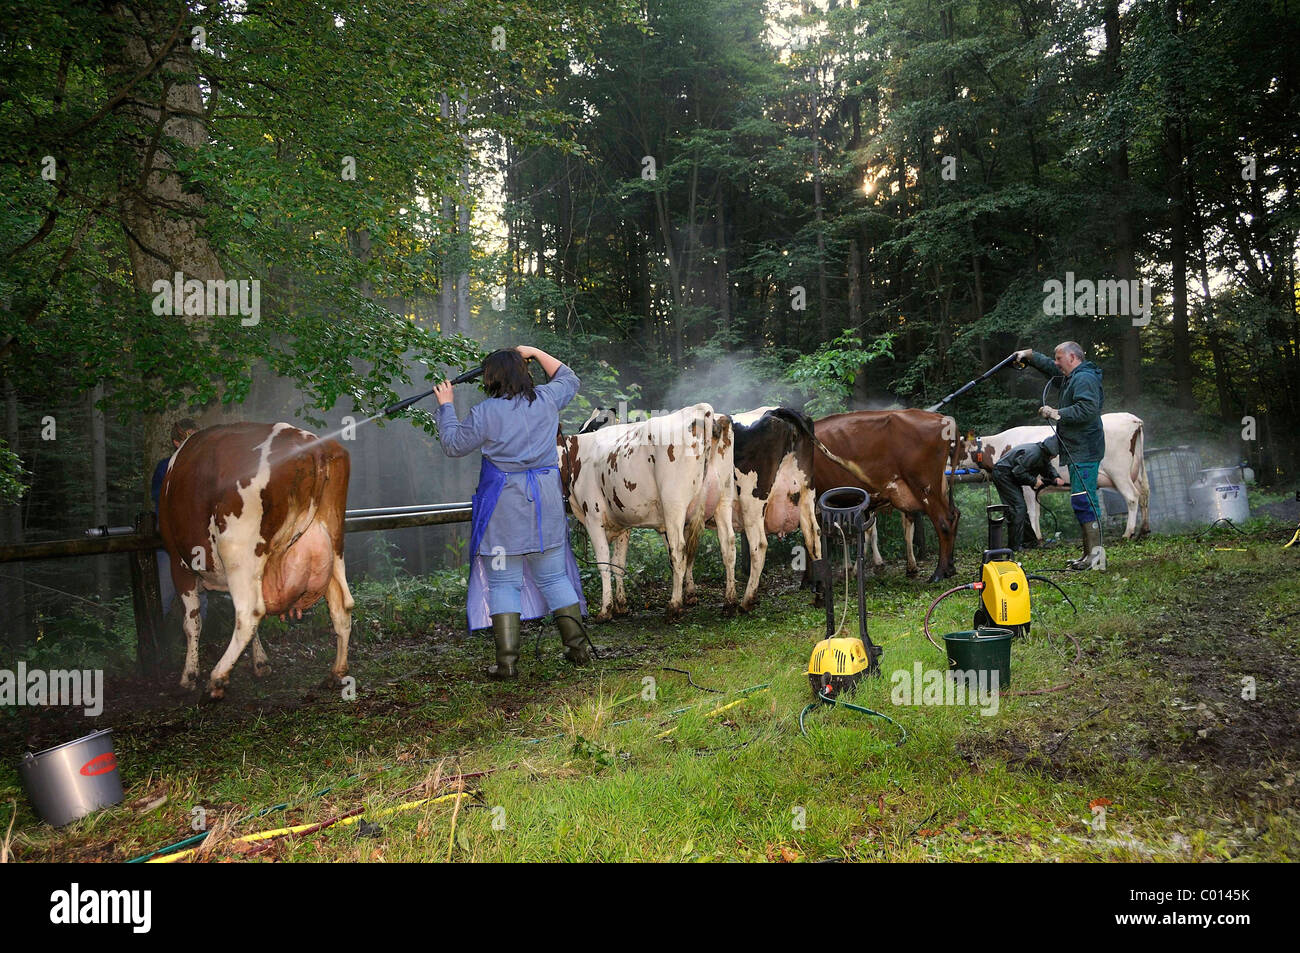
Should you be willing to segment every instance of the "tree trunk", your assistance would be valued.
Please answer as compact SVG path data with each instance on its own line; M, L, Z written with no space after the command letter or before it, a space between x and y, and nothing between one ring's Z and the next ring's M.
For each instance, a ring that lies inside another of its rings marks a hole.
M818 341L827 341L830 337L827 311L829 304L826 269L826 249L824 233L823 201L820 159L820 68L816 67L812 75L812 126L814 213L817 225L818 277Z
M723 185L719 190L717 209L717 222L716 245L718 260L717 270L719 322L726 348L730 350L731 301L730 303L731 286L729 272L727 246L726 189Z
M469 303L469 270L472 252L470 228L470 169L468 158L461 169L460 178L461 188L457 243L459 264L456 286L456 326L463 333L468 333L470 326ZM465 93L457 105L458 118L460 125L464 126L467 120L468 107ZM466 135L464 145L467 155L473 155Z
M454 333L457 329L457 312L454 305L454 274L451 260L454 241L456 215L455 204L450 196L443 194L440 205L440 239L441 261L439 269L438 322L440 332L445 335ZM451 109L448 96L445 92L439 94L439 116L445 121L450 121Z
M1108 162L1116 212L1114 242L1116 277L1125 282L1134 280L1137 276L1128 147L1127 139L1121 139L1109 153ZM1131 316L1124 316L1122 330L1122 390L1125 402L1131 404L1141 397L1141 354L1140 329L1133 324ZM1117 90L1122 77L1121 57L1122 38L1118 0L1107 0L1104 15L1106 41L1105 62L1111 90Z
M184 19L147 6L114 5L113 43L106 38L107 73L112 77L145 75L150 81L141 81L119 111L124 124L123 141L136 160L134 167L124 169L120 181L119 220L124 230L135 289L153 296L154 281L165 280L170 285L178 271L188 280L224 280L224 272L200 227L206 205L202 196L185 190L171 143L178 143L182 149L198 149L208 142L196 67ZM157 448L165 444L170 422L166 413L145 416L141 484L147 488ZM219 401L197 415L202 424L216 423L221 417ZM182 301L172 301L173 317L159 320L187 320ZM188 394L168 395L178 407Z
M1164 150L1166 181L1166 194L1171 206L1170 233L1170 249L1172 273L1171 293L1173 342L1173 369L1175 381L1175 405L1182 410L1191 410L1195 408L1186 286L1187 278L1186 178L1183 169L1185 160L1183 105L1181 91L1177 83L1173 95L1173 114L1166 117L1164 125ZM1178 0L1166 0L1167 26L1174 35L1179 33L1178 15L1179 7Z
M90 420L92 489L93 493L92 518L94 526L106 526L108 522L108 505L106 427L104 411L96 405L104 399L104 387L101 381L87 394L87 408ZM111 598L109 556L94 557L94 571L97 593L101 603L106 603Z

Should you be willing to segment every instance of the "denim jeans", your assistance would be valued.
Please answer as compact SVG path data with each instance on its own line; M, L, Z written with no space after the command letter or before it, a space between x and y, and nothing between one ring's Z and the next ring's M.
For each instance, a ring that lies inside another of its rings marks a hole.
M542 552L516 555L486 556L488 584L488 599L490 615L521 612L521 596L524 560L528 561L529 571L550 611L577 603L578 597L567 575L564 544L560 544Z

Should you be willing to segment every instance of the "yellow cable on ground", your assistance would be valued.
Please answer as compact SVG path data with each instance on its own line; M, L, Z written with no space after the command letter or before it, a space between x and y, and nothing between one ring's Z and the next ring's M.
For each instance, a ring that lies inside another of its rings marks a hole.
M1298 526L1296 532L1293 536L1289 542L1284 545L1284 548L1289 548L1299 540L1300 540L1300 526Z
M229 843L249 843L321 828L321 822L257 832L232 839ZM382 810L370 816L375 819L410 810L423 805L437 803L466 796L465 791L408 802ZM198 847L152 859L145 863L172 863L197 853ZM367 819L366 815L355 815L340 820L331 826L348 826Z
M768 691L768 688L763 688L758 691L708 712L702 717L710 717L720 713L742 703L751 697ZM663 738L676 731L679 726L675 726L667 730L656 735L655 738Z

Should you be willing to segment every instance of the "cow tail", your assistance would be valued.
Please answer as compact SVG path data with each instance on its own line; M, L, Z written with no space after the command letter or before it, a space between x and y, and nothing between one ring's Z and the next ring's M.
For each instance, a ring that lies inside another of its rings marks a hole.
M956 422L954 418L944 417L945 426L951 424L955 436L951 442L949 473L946 477L947 483L947 491L950 512L955 511L955 498L956 472L959 461L964 457L964 439L961 433L956 428Z
M832 451L816 437L813 423L807 415L787 408L778 408L768 412L772 415L776 416L792 424L811 440L816 449L833 462L854 476L865 486L869 485L869 481L864 471L854 462L841 457Z
M1149 499L1150 487L1146 471L1144 457L1144 424L1139 420L1137 428L1136 437L1133 448L1130 478L1138 489L1140 499Z

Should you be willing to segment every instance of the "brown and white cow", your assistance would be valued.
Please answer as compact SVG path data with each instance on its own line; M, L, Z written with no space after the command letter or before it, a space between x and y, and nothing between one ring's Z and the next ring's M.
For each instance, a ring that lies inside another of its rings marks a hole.
M961 456L962 441L952 417L918 409L859 411L833 415L814 422L816 436L833 452L857 464L857 475L819 454L814 463L814 484L819 494L837 486L858 486L870 493L873 511L888 504L904 514L905 535L908 546L908 574L919 571L911 548L911 525L907 517L924 512L933 523L939 542L939 561L930 579L931 583L956 574L953 552L960 513L953 502L945 471Z
M700 531L716 511L731 512L735 493L731 421L704 402L672 413L633 423L599 426L595 414L579 435L557 437L562 480L571 513L586 527L601 574L602 596L598 622L627 611L623 580L630 529L651 527L663 533L669 549L673 581L668 618L680 618L684 604L696 602L690 573ZM729 520L724 520L718 530L726 576L725 611L736 609L734 534ZM611 563L617 571L617 601L611 592ZM615 558L610 560L610 537L614 540Z
M814 562L822 558L822 543L816 515L816 491L813 484L814 457L818 452L861 477L865 476L852 461L836 455L816 437L812 419L791 408L765 407L732 416L735 444L736 503L734 509L734 527L743 531L750 552L749 575L740 607L746 612L757 603L757 593L768 547L767 534L774 533L782 536L798 528L809 551L808 558Z
M171 457L159 499L160 532L169 556L173 581L184 606L187 647L181 687L193 688L198 674L198 641L201 625L198 589L229 591L235 611L235 627L229 646L211 674L208 687L212 698L222 698L232 667L251 640L255 674L269 673L266 654L257 637L257 628L264 615L299 614L325 596L338 643L332 673L336 681L346 675L353 599L346 582L343 555L343 533L350 464L348 453L334 440L319 440L315 435L286 423L241 423L211 427L192 434Z
M1106 451L1099 467L1098 486L1113 488L1124 498L1127 509L1127 522L1123 538L1128 539L1150 533L1148 510L1150 491L1144 460L1144 425L1142 419L1130 413L1116 412L1102 415ZM1009 429L967 444L961 466L978 467L990 472L997 461L1014 447L1022 444L1040 442L1053 434L1050 426L1028 425ZM1040 511L1036 494L1031 488L1024 488L1029 520L1037 539L1042 539L1039 521ZM1047 488L1046 491L1069 491L1068 473L1059 456L1052 463L1067 480L1064 486Z

